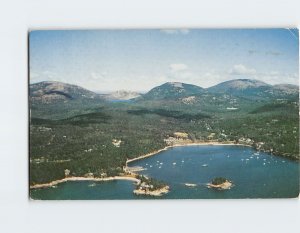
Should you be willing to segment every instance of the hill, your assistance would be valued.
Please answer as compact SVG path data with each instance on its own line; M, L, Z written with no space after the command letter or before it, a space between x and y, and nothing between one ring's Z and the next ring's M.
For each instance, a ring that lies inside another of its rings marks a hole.
M287 84L274 85L274 86L271 85L258 80L250 79L237 79L235 80L231 80L218 84L207 89L208 92L213 93L224 93L245 98L258 99L262 100L266 99L270 99L283 98L293 99L297 98L299 91L298 86Z
M57 102L62 102L70 100L83 99L88 99L101 98L99 95L93 92L78 86L60 82L48 81L43 81L45 82L34 83L36 84L31 84L29 88L29 96L31 101L34 102L50 103Z
M120 101L124 100L128 100L140 97L141 95L140 93L136 92L123 90L119 90L108 94L102 95L106 100L113 101L120 100Z
M162 85L155 87L152 89L147 93L143 95L142 94L142 99L145 100L174 100L184 97L186 97L206 92L205 91L204 89L200 87L195 85L177 82L167 82Z

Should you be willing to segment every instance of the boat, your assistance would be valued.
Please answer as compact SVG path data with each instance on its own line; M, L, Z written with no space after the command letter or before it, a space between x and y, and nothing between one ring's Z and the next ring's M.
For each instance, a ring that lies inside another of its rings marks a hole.
M197 185L198 184L189 183L185 183L185 186L192 187L196 187Z
M207 164L203 164L202 167L207 167L209 165Z
M176 162L173 162L173 165L176 165Z

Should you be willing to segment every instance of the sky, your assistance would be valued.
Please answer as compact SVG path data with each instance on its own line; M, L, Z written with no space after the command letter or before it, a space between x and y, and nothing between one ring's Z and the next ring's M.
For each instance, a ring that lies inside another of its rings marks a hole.
M228 80L246 78L260 80L270 84L288 83L299 85L299 33L297 29L160 29L132 29L130 30L40 30L29 32L30 83L45 81L57 81L69 83L81 86L90 90L101 92L109 92L119 90L125 90L145 92L156 86L160 85L166 82L181 82L193 84L206 88Z

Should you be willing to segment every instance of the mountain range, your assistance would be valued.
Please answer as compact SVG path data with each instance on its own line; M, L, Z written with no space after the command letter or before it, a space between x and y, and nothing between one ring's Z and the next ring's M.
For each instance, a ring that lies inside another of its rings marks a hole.
M195 85L178 82L168 82L154 88L144 94L127 91L118 91L107 94L98 94L78 86L65 83L45 81L40 83L30 84L29 92L31 101L49 103L61 101L69 101L79 99L97 99L106 101L117 100L129 100L146 101L173 100L193 100L193 98L204 95L227 94L233 96L249 99L268 99L279 98L298 99L299 91L298 85L284 84L271 85L258 80L248 79L237 79L223 82L209 88L203 88Z

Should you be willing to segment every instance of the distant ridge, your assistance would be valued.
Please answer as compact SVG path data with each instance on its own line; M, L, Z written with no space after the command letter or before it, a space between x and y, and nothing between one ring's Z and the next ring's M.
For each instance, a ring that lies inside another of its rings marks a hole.
M103 98L105 98L107 100L129 100L140 97L141 95L140 93L131 91L121 90L120 90L107 94L102 94Z
M236 79L223 82L208 88L203 88L196 85L179 82L167 82L159 86L153 88L145 94L142 94L135 92L123 90L105 94L98 94L76 85L53 81L45 81L33 84L30 84L30 99L34 102L39 101L47 103L62 101L69 101L77 99L88 99L111 100L123 100L136 99L140 101L147 100L182 100L187 97L193 97L187 100L194 100L195 96L199 96L207 94L228 94L245 98L253 98L257 99L272 98L287 98L294 99L298 98L299 92L299 86L290 84L281 84L271 85L261 81L252 79Z
M30 87L29 94L32 101L37 102L41 101L42 102L48 103L60 101L65 101L77 99L90 99L99 98L101 97L97 94L93 92L83 88L76 85L53 81L45 81L37 83L31 84L30 83Z
M253 79L238 79L226 81L206 89L208 92L215 93L225 93L243 97L262 98L280 98L285 97L291 95L297 95L299 91L299 87L295 85L287 84L271 85L261 81Z
M171 99L190 96L192 95L199 94L205 92L205 89L201 87L195 85L178 82L168 82L156 87L155 87L141 97L143 97L143 99L153 99L157 100L162 99Z

